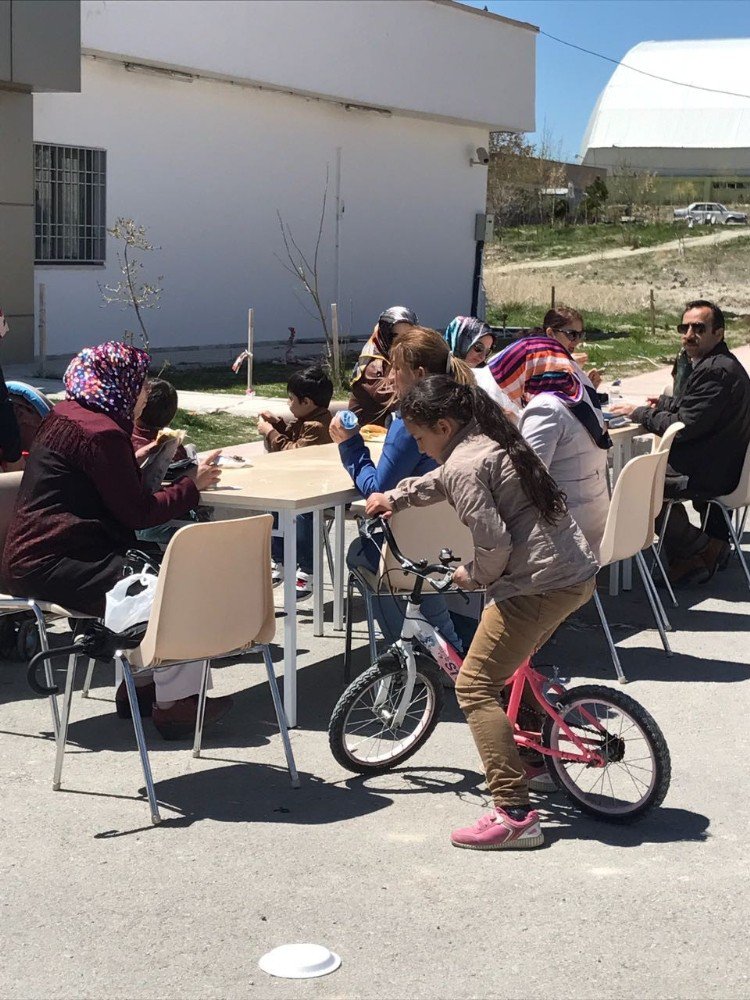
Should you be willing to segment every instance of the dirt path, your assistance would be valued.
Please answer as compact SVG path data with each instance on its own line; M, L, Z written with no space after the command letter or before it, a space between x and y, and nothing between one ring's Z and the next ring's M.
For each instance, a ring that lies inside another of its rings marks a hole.
M517 271L555 268L621 258L627 258L656 253L662 251L679 250L681 245L685 247L714 245L750 235L750 228L744 226L726 230L720 230L710 237L690 239L678 239L648 247L634 249L620 248L605 250L578 256L540 260L533 260L503 264L487 262L494 274L503 274Z

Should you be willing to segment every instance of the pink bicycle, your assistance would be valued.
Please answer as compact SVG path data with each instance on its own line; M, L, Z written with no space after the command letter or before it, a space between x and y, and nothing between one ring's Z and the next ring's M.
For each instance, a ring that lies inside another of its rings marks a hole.
M520 665L503 691L503 703L514 730L517 746L541 755L554 782L581 810L608 821L630 823L662 803L668 790L671 771L670 755L664 736L652 716L631 697L603 685L584 685L568 689L557 679L550 679L533 668L530 658ZM407 605L400 638L342 693L329 722L329 742L333 755L343 767L361 774L377 774L391 769L408 759L426 742L439 720L444 698L439 670L456 680L463 658L421 614L422 589L428 576L434 590L445 591L451 586L453 554L444 548L438 564L409 560L400 553L386 520L378 519L365 523L365 534L382 531L397 561L415 580Z

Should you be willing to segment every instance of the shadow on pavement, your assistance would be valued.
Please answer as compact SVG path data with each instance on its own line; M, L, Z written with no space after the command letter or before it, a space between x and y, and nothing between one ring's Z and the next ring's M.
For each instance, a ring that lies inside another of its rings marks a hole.
M163 817L162 827L184 827L203 820L231 823L273 823L303 825L331 824L378 811L392 804L392 799L359 783L330 783L308 772L300 772L301 787L295 790L291 786L286 768L252 762L197 771L156 782L155 789ZM97 840L138 833L147 828L145 824L137 829L105 831L96 835ZM169 816L169 810L179 812L178 816ZM147 816L147 805L144 800L144 820Z

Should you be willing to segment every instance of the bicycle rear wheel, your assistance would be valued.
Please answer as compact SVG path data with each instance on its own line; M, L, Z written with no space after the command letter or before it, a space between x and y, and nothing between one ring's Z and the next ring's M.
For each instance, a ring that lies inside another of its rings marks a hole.
M443 694L438 671L426 658L417 654L417 673L413 691L402 725L394 726L393 719L400 705L406 680L406 671L396 656L389 653L377 661L346 688L333 711L329 725L329 743L333 756L341 766L356 773L375 774L390 770L410 757L426 742L438 722L443 703Z
M548 771L555 782L580 809L606 821L628 823L640 818L663 801L669 787L671 772L670 754L664 737L653 717L632 698L618 691L600 685L585 685L568 690L555 703L562 722L589 748L601 754L605 762L603 767L552 757L546 759ZM578 749L558 721L548 716L542 731L543 746L573 753Z

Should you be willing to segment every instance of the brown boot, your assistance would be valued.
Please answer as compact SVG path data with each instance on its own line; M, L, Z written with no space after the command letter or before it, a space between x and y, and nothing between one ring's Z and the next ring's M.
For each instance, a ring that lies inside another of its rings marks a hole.
M155 684L152 682L146 685L136 685L136 693L141 717L151 717L156 695ZM115 699L116 711L119 718L128 719L132 718L125 682L123 680L117 688Z
M194 695L187 698L178 700L169 708L164 709L155 704L152 713L152 717L155 727L165 740L178 740L192 737L195 729L198 706L198 695ZM215 698L206 698L204 721L204 728L216 722L229 712L233 704L232 696L226 696Z
M682 559L671 559L668 574L670 583L674 586L679 586L706 583L710 578L711 574L707 565L703 558L703 553Z
M731 556L731 547L727 541L711 537L705 549L699 554L710 574L709 579L715 574L717 570L725 570L728 564Z

